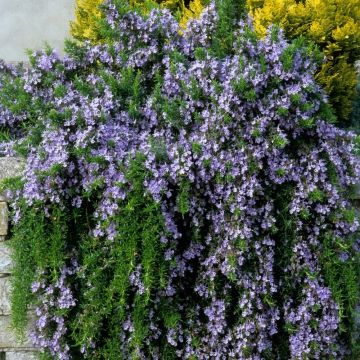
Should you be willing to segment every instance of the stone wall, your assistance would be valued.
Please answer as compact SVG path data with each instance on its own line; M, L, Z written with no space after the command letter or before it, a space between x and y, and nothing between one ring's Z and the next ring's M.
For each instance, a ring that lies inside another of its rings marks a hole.
M9 228L8 223L8 212L7 199L4 194L0 194L0 360L36 360L36 354L28 336L23 342L20 342L10 328L11 318L10 300L11 260L11 256L8 237ZM6 177L18 176L21 172L22 168L22 162L15 158L0 158L0 180Z

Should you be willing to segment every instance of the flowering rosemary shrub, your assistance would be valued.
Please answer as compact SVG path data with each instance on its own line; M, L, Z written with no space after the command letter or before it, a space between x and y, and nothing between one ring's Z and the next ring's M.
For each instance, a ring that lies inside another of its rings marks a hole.
M105 15L102 10L102 5L105 0L76 0L75 20L71 24L71 32L73 37L80 40L89 40L93 43L97 43L106 41L106 36L103 32L102 20ZM181 18L180 23L181 27L185 28L187 23L190 19L199 17L204 7L204 4L208 2L207 0L191 0L187 1L181 0L157 0L153 3L159 3L161 6L170 10ZM129 4L134 8L138 8L146 11L150 1L129 0Z
M359 292L359 221L349 199L360 170L354 135L338 129L330 123L333 117L325 96L314 80L316 51L304 45L301 39L288 44L279 28L270 28L267 36L261 41L228 0L217 7L213 3L183 31L168 10L152 10L145 18L134 12L123 12L109 2L107 17L115 41L102 45L67 43L68 55L61 59L54 51L48 50L32 54L30 68L3 71L0 93L2 133L11 139L2 145L2 152L24 154L26 163L25 175L2 184L13 192L14 225L12 242L15 264L12 299L15 327L20 328L25 324L28 304L35 304L37 319L32 341L45 350L43 357L53 359L336 359L358 357L355 315Z

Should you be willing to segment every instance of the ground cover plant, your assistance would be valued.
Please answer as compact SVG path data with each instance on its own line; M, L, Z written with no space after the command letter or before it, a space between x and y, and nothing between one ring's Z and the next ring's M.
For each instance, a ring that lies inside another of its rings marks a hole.
M43 359L355 359L359 357L359 330L355 314L359 299L359 220L350 200L360 171L355 134L334 127L334 114L323 91L315 81L314 74L322 56L301 38L288 43L279 27L270 27L265 38L258 37L245 13L243 3L228 0L210 4L198 19L191 20L184 30L168 10L156 8L144 14L130 10L124 2L106 2L108 44L67 42L68 55L61 59L51 48L30 55L31 66L24 69L1 64L0 97L1 152L5 155L21 154L27 160L24 176L3 182L2 187L11 192L14 221L12 242L15 263L12 298L13 325L20 331L26 323L29 304L36 305L36 326L32 335L34 343L44 349Z

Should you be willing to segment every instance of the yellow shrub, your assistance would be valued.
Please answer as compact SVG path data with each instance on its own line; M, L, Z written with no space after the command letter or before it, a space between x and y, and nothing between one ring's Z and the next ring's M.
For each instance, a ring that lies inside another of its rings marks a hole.
M77 0L76 3L75 21L71 23L71 32L74 37L80 40L89 40L95 43L101 41L101 36L99 32L99 21L103 15L100 6L104 0ZM184 0L156 0L160 5L169 9L175 13L179 11L182 16L180 23L182 27L185 27L187 23L191 18L195 18L199 16L203 9L203 5L201 0L194 0L190 1L189 6L185 7ZM139 0L130 0L130 4L132 3L138 5L145 1Z
M189 7L183 7L182 17L180 21L180 24L182 28L186 28L187 23L190 19L199 17L202 11L204 6L201 0L194 0L189 2Z
M102 17L102 13L98 6L105 0L77 0L76 5L75 17L75 21L71 23L71 29L72 35L76 38L80 40L89 40L93 42L99 41L99 37L98 20Z
M248 0L248 5L250 12L254 19L254 25L256 30L260 35L264 35L268 26L273 23L279 24L285 31L287 36L291 38L302 35L315 42L324 53L327 60L317 74L318 81L326 90L341 122L345 123L351 110L352 102L355 94L356 82L356 72L354 63L360 56L360 0L255 0Z

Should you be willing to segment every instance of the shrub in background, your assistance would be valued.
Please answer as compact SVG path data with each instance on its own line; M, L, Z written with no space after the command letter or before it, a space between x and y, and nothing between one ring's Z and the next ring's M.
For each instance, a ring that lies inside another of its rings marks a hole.
M75 20L71 24L71 32L74 37L80 40L89 40L94 43L99 41L101 37L99 33L99 24L98 24L102 17L102 13L100 7L104 0L77 0L76 3Z
M285 29L286 34L290 39L301 35L315 42L324 53L327 61L319 68L316 78L326 91L342 126L348 126L353 100L355 95L356 77L355 61L359 59L360 51L360 0L327 0L323 1L315 0L298 1L294 0L248 0L249 9L254 19L255 29L259 34L264 35L267 27L275 22Z
M210 1L206 0L192 0L188 2L188 6L183 6L182 9L182 13L181 18L179 23L181 27L182 28L186 28L187 24L189 20L198 18L204 9L204 6L208 5Z
M23 177L2 183L13 192L14 227L12 240L15 264L12 299L15 327L20 328L25 324L27 305L35 303L37 318L33 341L45 349L44 359L221 359L238 358L261 359L335 359L359 357L355 336L354 310L359 296L359 265L358 216L348 199L360 173L354 136L327 123L333 117L325 96L313 78L317 52L299 40L288 44L278 27L271 28L265 39L259 40L245 19L237 26L245 8L228 0L208 7L198 20L191 20L183 32L168 10L153 10L145 17L112 4L106 9L111 42L100 45L67 43L68 55L63 59L50 49L31 55L31 68L12 74L6 69L0 95L0 104L8 112L0 121L2 133L17 128L9 143L2 145L2 152L25 154L27 163ZM18 104L9 90L28 100Z

